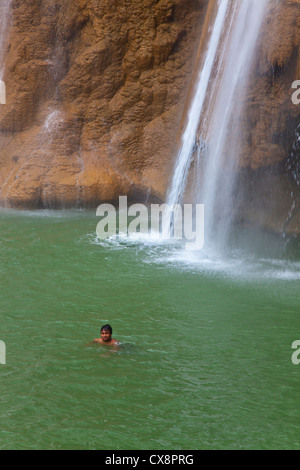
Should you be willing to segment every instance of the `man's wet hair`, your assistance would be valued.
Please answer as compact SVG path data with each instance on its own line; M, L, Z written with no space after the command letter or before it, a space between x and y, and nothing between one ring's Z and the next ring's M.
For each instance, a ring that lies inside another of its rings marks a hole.
M106 330L107 330L111 333L109 334L112 334L112 327L108 324L106 324L102 326L100 330L100 335L101 333L101 331Z

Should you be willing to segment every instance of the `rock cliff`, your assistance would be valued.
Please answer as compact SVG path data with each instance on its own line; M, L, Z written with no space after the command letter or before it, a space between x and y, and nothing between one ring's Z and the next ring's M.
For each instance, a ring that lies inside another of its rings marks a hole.
M241 158L241 172L240 185L243 200L241 217L251 223L256 223L274 231L293 234L300 234L300 100L292 99L296 89L291 87L294 82L300 80L300 4L298 0L285 0L281 1L271 0L261 35L261 48L254 65L242 119L244 131L243 148Z
M7 105L0 105L0 203L7 206L40 207L87 206L118 199L119 194L125 194L140 202L154 198L163 199L174 163L177 147L176 137L179 130L207 9L211 0L60 0L56 2L49 0L12 0L4 50L5 70L3 79L7 88ZM241 218L252 222L261 221L272 230L300 233L299 154L297 127L299 123L299 105L292 103L292 82L300 80L299 29L299 0L271 0L262 33L263 39L261 49L254 66L242 118L246 135L241 157L240 193L243 200ZM264 183L267 177L269 182L268 189Z
M7 32L5 72L4 79L7 85L7 104L0 109L1 149L1 203L12 206L52 207L97 204L98 202L117 199L120 194L126 194L143 202L148 196L163 197L172 165L174 142L193 66L193 58L208 0L100 0L61 0L55 3L50 0L12 0L11 25Z

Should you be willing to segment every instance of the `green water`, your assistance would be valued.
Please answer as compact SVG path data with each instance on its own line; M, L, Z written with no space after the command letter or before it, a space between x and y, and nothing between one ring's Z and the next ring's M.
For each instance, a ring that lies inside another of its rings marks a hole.
M300 449L300 397L300 366L291 362L291 343L300 337L300 262L291 260L238 257L226 260L200 259L193 253L187 254L176 246L129 240L98 243L95 238L96 212L19 212L2 210L0 214L1 292L0 339L6 343L6 365L0 365L0 449L180 449ZM116 353L107 348L86 343L99 336L99 327L107 321L113 326L113 335L123 343Z

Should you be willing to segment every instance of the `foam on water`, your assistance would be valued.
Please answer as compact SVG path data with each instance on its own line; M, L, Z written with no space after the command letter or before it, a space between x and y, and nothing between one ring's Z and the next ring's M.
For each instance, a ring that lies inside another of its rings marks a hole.
M261 279L274 279L292 281L300 280L300 262L285 260L259 258L237 250L235 253L233 252L230 257L215 257L206 255L202 253L198 254L194 252L189 252L181 251L174 253L169 257L169 261L183 267L201 271L219 274L228 277L239 280L248 280L253 281Z
M166 240L158 239L156 233L153 237L148 233L139 232L128 235L124 233L110 237L105 240L99 240L96 235L90 234L88 238L89 243L97 245L109 250L129 249L136 250L143 253L142 258L142 262L150 264L163 265L167 268L172 267L178 269L195 271L205 275L218 275L238 281L258 281L263 279L267 280L269 279L287 281L300 281L300 262L286 259L281 259L262 257L254 253L250 253L245 250L239 249L232 250L226 255L222 255L212 250L189 251L184 248L184 241Z
M189 270L206 275L218 275L238 280L248 280L271 279L285 281L300 281L300 261L281 258L271 254L268 256L257 253L253 250L239 249L235 248L222 255L212 248L195 251L185 250L185 240L163 239L159 233L152 230L148 233L142 232L132 232L127 235L125 232L111 236L104 240L100 240L97 236L96 231L97 218L95 216L95 232L90 231L91 222L94 216L94 212L79 209L73 210L50 210L30 211L0 208L0 216L11 218L19 217L38 220L58 220L74 220L79 219L87 221L87 233L79 237L77 241L80 244L91 244L108 251L131 250L140 254L140 261L144 263L182 270Z

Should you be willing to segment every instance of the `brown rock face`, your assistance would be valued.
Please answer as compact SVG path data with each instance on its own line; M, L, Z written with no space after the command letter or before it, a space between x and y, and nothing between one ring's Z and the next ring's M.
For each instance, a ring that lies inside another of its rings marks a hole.
M119 195L126 194L143 202L149 196L162 197L167 186L174 150L174 136L177 130L193 65L193 57L208 0L135 0L102 0L98 2L91 0L61 0L57 2L30 0L23 1L12 0L11 24L7 32L5 71L4 80L7 86L7 104L0 107L0 152L1 156L0 169L1 203L10 206L52 207L97 204L98 202L117 199Z
M36 207L85 206L118 199L119 195L126 194L142 203L149 197L163 199L176 153L176 143L199 43L212 0L62 0L55 2L48 0L12 0L4 57L7 104L0 106L0 204L10 206ZM299 105L292 102L292 83L300 78L299 33L299 0L270 0L262 36L260 52L254 65L243 116L244 142L240 163L239 189L243 200L241 217L251 222L256 221L273 230L300 233L300 198L299 194L300 162L297 128L299 124ZM267 177L269 186L263 185Z

